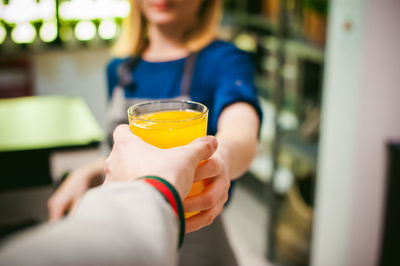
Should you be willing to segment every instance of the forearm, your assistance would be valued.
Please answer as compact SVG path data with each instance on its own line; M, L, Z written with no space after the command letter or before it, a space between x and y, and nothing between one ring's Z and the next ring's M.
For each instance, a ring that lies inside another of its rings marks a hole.
M237 103L226 108L221 115L218 125L218 130L217 137L219 146L216 154L222 158L226 162L231 179L235 179L239 177L247 171L257 152L259 120L255 111L251 106L245 103Z
M228 167L228 172L231 179L236 179L243 175L249 168L251 163L254 158L256 154L257 141L250 143L249 140L246 144L242 141L227 137L222 137L222 136L218 138L219 146L217 153L227 163Z
M156 190L148 185L140 182L129 184L114 184L95 189L87 193L74 215L56 224L44 226L21 235L8 243L0 253L0 261L22 265L27 264L52 265L173 265L176 261L176 253L178 230L177 220L170 206Z

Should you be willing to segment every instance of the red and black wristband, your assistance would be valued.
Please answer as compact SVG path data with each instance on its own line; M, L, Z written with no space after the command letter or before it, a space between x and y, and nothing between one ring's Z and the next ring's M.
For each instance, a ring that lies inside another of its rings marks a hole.
M180 231L179 235L178 248L182 246L184 240L185 232L185 220L183 207L181 199L178 193L174 187L167 181L159 177L155 176L146 176L142 177L143 181L151 185L159 191L163 195L165 199L171 206L178 218L180 223Z

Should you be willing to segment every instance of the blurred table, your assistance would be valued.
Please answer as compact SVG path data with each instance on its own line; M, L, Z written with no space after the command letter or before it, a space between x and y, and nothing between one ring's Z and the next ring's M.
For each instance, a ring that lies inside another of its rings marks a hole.
M51 183L49 164L49 156L52 151L98 146L103 138L103 133L97 122L84 101L78 97L50 96L35 96L0 100L0 160L2 167L2 174L0 178L0 191L47 184Z

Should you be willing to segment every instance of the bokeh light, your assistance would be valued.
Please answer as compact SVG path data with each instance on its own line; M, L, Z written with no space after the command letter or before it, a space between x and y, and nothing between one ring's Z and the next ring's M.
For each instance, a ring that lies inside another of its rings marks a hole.
M37 4L37 12L41 19L46 20L50 20L55 19L56 15L56 0L41 0L40 3Z
M96 28L93 22L89 21L81 21L76 25L75 30L75 35L78 40L83 41L88 41L94 39L94 38L96 35Z
M6 40L8 34L6 24L12 29L10 35L13 42L18 43L32 43L37 36L42 42L49 43L54 42L58 37L63 43L74 39L74 34L78 40L85 41L89 41L95 38L97 33L101 39L108 40L116 38L120 30L120 25L121 19L127 16L130 10L130 0L29 0L10 0L6 1L0 1L0 40L0 44Z
M117 24L112 20L105 20L100 23L98 31L99 31L99 35L102 39L107 40L113 39L117 34L118 28Z
M58 32L57 27L57 23L53 21L54 22L46 22L41 26L39 34L40 38L43 42L50 42L54 41L57 37Z
M3 18L6 22L11 23L15 23L20 24L25 23L30 21L34 21L38 19L38 15L36 11L36 4L34 1L26 0L16 0L12 1L10 0L9 4L4 7L3 16ZM23 28L23 30L27 28L26 24Z
M13 29L11 33L11 37L14 42L18 44L31 43L35 40L37 34L35 28L29 23L20 23L22 24L17 24L15 28Z
M71 20L86 20L101 19L118 18L122 18L126 17L129 13L130 7L129 1L102 0L93 1L91 0L73 0L71 1L67 1L60 3L59 8L59 15L61 19L66 21Z

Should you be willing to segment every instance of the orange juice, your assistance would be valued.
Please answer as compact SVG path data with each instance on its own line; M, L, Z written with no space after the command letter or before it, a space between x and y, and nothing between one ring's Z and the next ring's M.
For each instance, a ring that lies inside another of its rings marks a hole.
M182 146L190 143L198 137L206 136L207 130L207 124L208 110L204 105L206 112L202 112L189 109L177 110L173 110L159 111L146 113L139 115L131 115L129 110L129 120L130 128L133 133L148 143L160 148L172 148L178 146ZM193 184L192 188L188 196L196 195L203 191L204 187L204 183L201 181ZM193 212L184 214L186 218L194 215L199 212Z
M180 110L178 111L164 111L147 114L139 116L139 119L144 119L130 122L130 127L133 133L148 143L160 148L173 148L173 147L186 145L190 143L198 137L206 136L207 128L207 117L203 117L200 119L192 119L201 116L200 112L189 110Z

